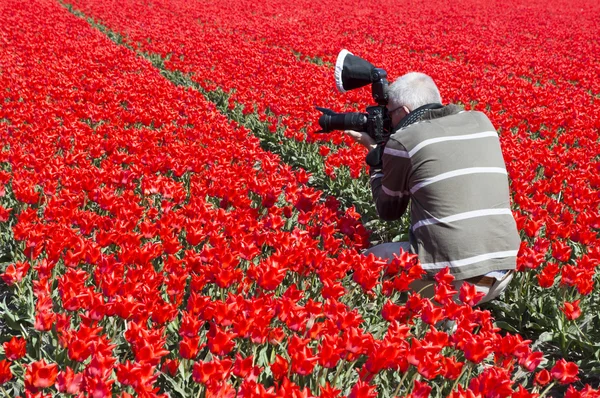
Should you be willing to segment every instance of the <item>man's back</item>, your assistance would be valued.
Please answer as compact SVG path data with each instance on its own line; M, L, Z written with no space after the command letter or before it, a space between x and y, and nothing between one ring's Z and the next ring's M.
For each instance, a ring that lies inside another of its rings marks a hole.
M424 269L433 274L449 265L456 279L465 279L495 271L514 269L520 242L515 222L510 209L508 178L496 130L484 113L462 110L458 107L450 105L443 108L427 111L421 121L399 130L392 135L386 146L383 158L385 174L382 183L382 195L411 198L411 223L410 240L412 252L417 253Z

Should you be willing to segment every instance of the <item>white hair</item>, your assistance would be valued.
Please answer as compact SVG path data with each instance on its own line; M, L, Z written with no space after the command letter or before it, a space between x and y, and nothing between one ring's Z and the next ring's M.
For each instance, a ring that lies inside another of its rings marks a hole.
M388 91L390 108L397 108L405 105L411 111L412 111L424 105L432 103L441 103L441 97L438 88L431 77L423 73L415 72L411 72L400 77L390 85Z

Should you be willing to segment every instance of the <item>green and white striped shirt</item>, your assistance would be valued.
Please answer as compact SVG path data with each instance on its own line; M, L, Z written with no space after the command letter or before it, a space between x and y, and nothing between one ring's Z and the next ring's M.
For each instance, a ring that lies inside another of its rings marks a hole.
M463 111L459 106L449 105L438 109L427 110L420 121L394 132L385 147L382 159L383 169L371 169L371 187L379 216L385 220L395 220L402 216L411 201L411 219L410 242L412 251L418 254L422 266L431 276L449 265L452 274L459 280L487 274L491 272L515 269L520 242L519 234L510 207L509 182L497 132L485 114L474 111Z

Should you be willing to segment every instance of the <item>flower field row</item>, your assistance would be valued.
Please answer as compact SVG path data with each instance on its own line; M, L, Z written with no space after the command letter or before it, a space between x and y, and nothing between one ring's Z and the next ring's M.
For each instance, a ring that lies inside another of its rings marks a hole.
M600 93L596 72L600 66L600 60L593 56L600 51L599 44L596 40L598 4L588 2L542 1L531 1L526 4L501 2L474 3L467 1L455 2L442 7L435 3L411 3L401 7L386 0L370 2L368 8L354 2L333 5L324 2L300 1L291 6L281 0L270 0L259 4L249 1L239 0L225 4L213 1L196 4L177 4L181 16L190 13L204 23L223 29L225 27L252 40L260 40L272 46L290 49L310 57L317 57L333 63L340 48L351 48L381 63L394 62L391 58L403 52L416 52L462 63L480 65L521 77L528 77L542 84L568 82L596 94ZM478 36L481 40L473 40L473 36Z
M140 1L123 2L76 0L74 6L122 35L125 41L145 52L162 55L165 69L187 73L208 90L218 88L230 92L230 108L240 103L246 112L256 112L274 127L283 125L290 140L323 142L323 149L312 153L332 179L343 179L336 167L349 167L351 177L357 177L364 166L364 151L335 134L316 136L314 104L340 109L360 109L372 101L366 88L343 95L334 93L332 61L343 46L387 70L392 79L412 69L427 72L438 82L444 101L464 103L466 107L486 111L499 130L511 183L515 216L524 241L519 257L519 276L496 313L521 332L542 343L558 353L581 361L591 371L600 364L600 345L581 336L595 333L599 324L597 299L591 296L598 281L600 210L600 154L597 60L590 56L597 51L596 24L597 6L584 2L566 9L561 2L530 2L526 8L517 3L498 2L482 6L466 0L455 4L450 11L431 2L415 5L417 17L403 20L400 30L396 22L378 11L394 7L386 2L376 2L367 10L349 3L336 9L327 2L298 3L292 14L276 0L250 4L244 1L229 2L224 12L221 3L157 1L152 8ZM587 315L577 320L566 320L563 308L578 302ZM362 198L370 196L365 180Z
M173 85L149 62L120 46L54 1L1 0L0 5L0 102L0 136L4 142L0 154L0 242L5 245L1 275L5 298L1 316L0 387L6 395L148 396L293 397L375 396L536 397L557 383L572 397L598 395L591 387L573 386L583 376L575 362L547 357L519 334L499 332L489 312L471 307L479 298L468 285L460 290L461 305L454 302L450 275L438 275L435 301L407 292L409 284L423 273L413 255L404 254L389 265L357 253L369 244L369 234L353 209L307 186L310 175L283 164L278 157L261 149L260 142L246 129L229 120L198 92ZM234 57L210 60L200 51L175 55L173 47L191 48L183 33L187 28L206 35L203 42L215 46L219 26L204 30L182 23L168 35L161 27L173 28L190 11L155 2L153 7L136 6L119 15L139 14L126 22L158 29L131 42L149 53L172 54L165 67L192 73L203 85L213 67L233 61ZM536 249L552 240L552 255L562 266L563 282L574 285L587 303L593 286L577 272L584 268L594 269L598 253L592 250L594 221L588 193L571 199L553 199L554 207L580 209L590 220L571 219L572 233L562 236L565 244L521 220ZM228 72L250 75L249 64L240 63L230 71L215 69L207 87L236 88L235 101L280 115L288 133L298 139L311 111L298 101L296 114L278 95L293 92L288 75L280 75L279 86L249 87L244 101L241 80L232 79ZM255 65L254 80L280 54L277 64L330 81L330 70L256 41L243 41L236 47L249 56L264 50L264 64ZM309 79L305 98L343 102L330 90ZM562 312L570 321L578 319L579 300ZM348 147L344 164L361 169L352 147ZM574 233L579 233L583 254L569 252ZM224 44L236 37L225 27ZM361 97L357 94L346 104L352 107ZM99 1L90 15L105 9ZM577 256L581 262L576 268L570 256ZM519 190L524 200L535 200Z
M500 67L488 59L492 50L484 51L479 60L474 49L465 60L457 56L465 52L464 45L446 46L457 59L449 60L439 56L438 49L395 47L395 25L378 19L376 25L370 22L384 5L373 6L370 13L348 12L351 5L326 12L324 3L319 19L314 17L316 10L299 5L300 17L291 17L271 11L282 9L275 1L252 6L244 2L230 4L227 12L216 13L210 3L158 2L156 7L146 7L143 2L109 2L90 0L79 0L73 3L84 12L125 36L126 40L145 51L164 55L166 68L193 74L195 80L209 89L216 86L226 91L235 90L231 98L251 111L264 115L267 108L282 120L287 134L301 140L319 139L312 134L318 114L313 110L314 104L325 104L339 109L345 106L358 107L370 100L368 90L343 96L333 93L331 65L317 66L305 60L296 61L295 51L333 61L334 50L326 51L323 47L338 49L347 46L395 76L410 70L422 70L433 76L440 85L443 98L487 111L494 123L501 128L501 138L508 170L513 183L516 214L528 237L532 238L545 226L548 238L561 237L592 247L596 244L599 221L597 207L600 184L598 177L600 145L597 138L600 118L599 107L593 106L600 91L591 84L572 84L566 71L560 79L547 67L528 74L512 65L524 66L516 55ZM339 145L342 137L334 136L333 148L322 151L332 177L336 167L347 166L355 178L364 166L364 152L352 145ZM543 36L527 45L548 53L548 47L543 47L547 37L558 35L535 25L523 25L520 18L487 35L483 39L503 38L518 25L524 36ZM566 68L585 55L564 51L552 55ZM582 36L595 34L592 17L582 22ZM426 24L434 36L451 24L442 19L438 24ZM480 39L481 29L467 35L466 43L488 43ZM487 8L472 18L486 21L497 9ZM314 32L322 28L321 17L333 22L325 31L327 40ZM523 13L527 18L547 6L539 2ZM577 69L594 76L598 70L593 60L586 68ZM514 4L506 13L507 20L520 9ZM418 31L407 30L400 35L421 37ZM378 26L377 34L364 32L368 26ZM469 14L464 14L463 27L468 30ZM525 45L513 37L515 50ZM350 19L357 32L341 28L350 25ZM579 35L570 38L573 44L579 44ZM408 38L401 36L398 41L412 43ZM572 32L565 27L559 37ZM452 32L457 37L464 37L465 32ZM408 26L418 29L418 21ZM467 2L461 9L471 9ZM302 128L309 128L306 138ZM362 97L361 105L355 102Z

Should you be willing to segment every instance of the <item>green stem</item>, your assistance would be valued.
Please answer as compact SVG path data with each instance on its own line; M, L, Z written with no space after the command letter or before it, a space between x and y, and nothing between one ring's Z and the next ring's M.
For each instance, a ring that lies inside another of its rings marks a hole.
M43 358L42 355L42 340L43 332L40 331L37 336L37 339L35 347L37 356L37 358Z
M348 298L349 299L353 296L356 290L357 290L359 286L357 283L356 286L346 295Z
M472 364L468 363L464 365L460 375L457 378L454 383L450 392L451 393L455 390L458 385L460 380L467 370L467 368L470 368Z
M432 283L426 285L416 293L420 295L421 291L422 293L423 291L431 286L435 286L434 285L433 281Z
M336 373L332 382L332 385L336 386L337 378L338 380L339 374L340 374L343 367L343 365L342 363L338 364L338 365Z
M10 397L10 396L6 391L3 386L0 385L0 389L1 389L5 397Z
M525 298L525 300L526 300L528 296L529 284L529 280L531 272L532 271L529 271L525 273L523 278L522 279L521 288L521 292L520 296Z
M344 377L344 380L347 380L349 375L353 368L356 361L354 361L350 363Z
M318 392L320 392L321 386L321 379L323 372L325 368L326 367L321 367L317 375L316 382L316 388Z
M398 396L398 395L403 384L409 372L408 369L407 370L402 377L397 387L392 395L394 397Z
M255 344L253 344L252 353L252 366L254 367L256 363L256 359L257 345Z
M567 353L566 352L566 346L567 346L565 329L566 321L566 317L563 311L560 311L561 315L561 321L562 319L560 331L561 343L561 348L562 356L565 357ZM566 288L563 288L562 302L564 303L566 300Z
M325 368L324 374L323 377L321 384L322 385L324 386L326 384L329 373L330 368Z
M543 398L548 392L555 384L557 382L553 381L547 388L543 390L543 391L539 396L538 398Z
M414 386L414 382L417 380L420 380L420 375L418 371L416 371L412 378L407 387Z
M590 344L592 346L594 346L594 344L584 333L581 329L577 322L574 319L574 322L573 322L579 332L586 342Z
M14 285L16 288L18 292L18 296L21 297L23 297L23 291L21 287L21 284L24 283L24 279L23 281L15 283Z
M472 366L469 366L468 372L467 374L467 378L466 376L464 387L466 388L468 386L471 375L472 370Z

